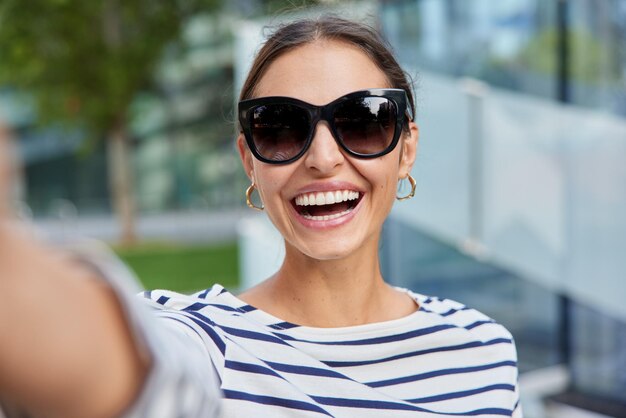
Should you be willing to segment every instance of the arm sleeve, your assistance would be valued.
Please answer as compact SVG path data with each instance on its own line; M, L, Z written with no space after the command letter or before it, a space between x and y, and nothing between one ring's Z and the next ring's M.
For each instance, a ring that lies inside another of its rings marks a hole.
M513 407L512 418L523 418L522 405L520 397L519 374L519 370L516 366L514 379L515 384L514 401ZM516 364L518 360L517 351L516 345L512 336L510 337L513 341L513 347L515 355Z
M143 304L136 296L141 289L135 277L117 257L103 244L90 242L73 245L70 249L79 259L98 271L99 275L113 288L123 308L130 328L140 349L146 350L151 360L151 366L138 397L120 418L211 418L220 416L221 393L213 364L206 346L193 329L182 323L175 321L157 318L147 305Z
M515 418L523 418L522 406L521 404L519 392L519 384L516 384L515 389L515 403L513 409L512 417Z

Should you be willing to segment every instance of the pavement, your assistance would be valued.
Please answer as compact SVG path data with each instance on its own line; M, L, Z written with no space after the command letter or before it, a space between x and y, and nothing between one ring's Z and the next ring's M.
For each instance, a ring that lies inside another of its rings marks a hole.
M209 212L198 211L188 212L175 212L141 215L137 217L137 235L140 240L197 243L207 243L232 241L237 239L237 226L240 220L251 214L248 208L234 208L234 209ZM120 228L116 218L112 216L94 216L70 217L51 219L34 219L34 223L38 231L47 239L54 242L62 242L78 237L97 239L109 243L114 243L119 240Z

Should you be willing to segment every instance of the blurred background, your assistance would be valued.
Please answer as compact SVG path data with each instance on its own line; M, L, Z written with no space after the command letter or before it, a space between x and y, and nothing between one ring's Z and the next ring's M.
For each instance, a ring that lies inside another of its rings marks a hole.
M285 20L331 12L370 22L383 32L416 85L420 148L413 174L419 183L414 200L397 203L385 227L381 252L384 276L394 284L422 293L457 299L490 315L513 331L518 348L523 403L526 418L626 417L626 0L411 0L377 1L181 0L166 2L147 0L105 0L91 3L78 0L1 0L0 5L0 119L9 126L21 155L13 206L22 218L32 219L50 240L62 241L78 235L106 240L132 266L146 287L192 292L219 283L235 291L252 285L272 273L282 260L282 242L264 215L254 215L245 205L244 192L248 184L234 147L234 105L251 58L269 27Z

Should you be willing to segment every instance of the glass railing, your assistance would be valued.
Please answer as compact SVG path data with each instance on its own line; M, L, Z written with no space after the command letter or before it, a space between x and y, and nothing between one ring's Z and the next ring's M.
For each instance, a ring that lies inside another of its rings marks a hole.
M587 107L601 109L626 117L626 7L623 1L601 0L485 0L397 0L382 3L380 18L383 29L404 64L417 68L455 77L468 76L485 81L491 85L544 98L556 97L559 80L559 57L567 68L569 101ZM566 38L566 47L559 43L560 33Z
M549 289L562 292L607 314L626 320L626 259L623 255L626 247L626 172L623 157L626 153L626 120L606 114L486 87L467 80L459 81L422 72L421 77L420 101L424 103L418 114L421 135L419 153L413 173L418 182L417 199L395 206L395 215L400 219L513 271Z

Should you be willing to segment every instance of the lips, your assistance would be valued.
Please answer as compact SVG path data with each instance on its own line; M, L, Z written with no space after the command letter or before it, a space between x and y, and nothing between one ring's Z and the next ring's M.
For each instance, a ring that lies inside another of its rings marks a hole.
M363 194L354 190L345 189L337 190L303 193L295 197L292 202L297 212L306 219L314 221L326 221L339 218L348 214L357 206Z

